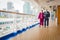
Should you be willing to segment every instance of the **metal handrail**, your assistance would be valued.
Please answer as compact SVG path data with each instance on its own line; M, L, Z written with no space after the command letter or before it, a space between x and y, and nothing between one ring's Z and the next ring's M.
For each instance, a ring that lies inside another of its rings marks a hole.
M0 10L0 12L2 12L14 14L25 15L36 16L31 14L27 14L16 12L8 11L4 10Z

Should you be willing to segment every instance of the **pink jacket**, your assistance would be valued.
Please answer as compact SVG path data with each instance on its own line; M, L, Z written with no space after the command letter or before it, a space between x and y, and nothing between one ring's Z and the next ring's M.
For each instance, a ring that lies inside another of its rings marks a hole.
M44 13L42 12L40 12L38 16L38 19L44 19Z

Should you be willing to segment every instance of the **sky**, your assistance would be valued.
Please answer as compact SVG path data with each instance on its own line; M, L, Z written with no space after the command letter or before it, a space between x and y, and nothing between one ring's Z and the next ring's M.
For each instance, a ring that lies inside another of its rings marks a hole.
M24 13L23 9L23 5L27 2L26 1L20 0L0 0L0 10L6 9L7 11L7 2L12 2L14 7L14 11L17 10L19 10L20 13ZM38 14L38 6L34 5L36 4L32 2L31 4L30 2L31 6L31 12L32 10L31 14L36 15Z
M19 10L19 12L23 13L23 7L21 6L23 6L25 2L21 0L0 0L0 10L7 9L7 2L13 2L14 10Z

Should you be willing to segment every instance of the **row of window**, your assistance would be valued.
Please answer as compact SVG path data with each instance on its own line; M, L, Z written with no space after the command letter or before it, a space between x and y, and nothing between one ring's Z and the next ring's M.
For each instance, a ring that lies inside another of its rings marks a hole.
M14 22L12 21L8 21L10 22L0 22L0 26L2 24L9 24Z
M9 24L14 22L12 21L8 21L10 22L0 22L0 26L2 24ZM18 23L21 21L19 20L15 21Z

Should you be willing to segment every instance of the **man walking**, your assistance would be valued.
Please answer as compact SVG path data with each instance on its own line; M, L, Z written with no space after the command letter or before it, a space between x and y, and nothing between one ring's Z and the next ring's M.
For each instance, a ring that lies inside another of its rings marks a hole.
M48 26L49 26L49 19L50 15L49 11L46 10L44 13L44 23L45 27Z

